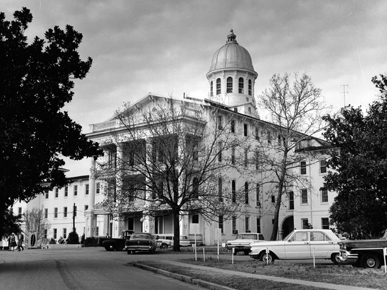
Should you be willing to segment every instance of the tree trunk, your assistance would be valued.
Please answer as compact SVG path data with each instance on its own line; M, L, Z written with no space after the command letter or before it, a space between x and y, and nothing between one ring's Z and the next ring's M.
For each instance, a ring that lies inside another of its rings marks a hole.
M178 209L173 211L174 229L174 236L173 251L180 251L180 217Z

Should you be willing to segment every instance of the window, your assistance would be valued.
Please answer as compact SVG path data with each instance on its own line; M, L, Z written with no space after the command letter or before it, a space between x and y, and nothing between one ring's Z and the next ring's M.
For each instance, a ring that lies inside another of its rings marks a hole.
M248 81L248 93L251 97L252 93L252 82L250 78Z
M48 238L47 237L48 230L46 229L44 229L44 238Z
M261 184L257 183L256 188L256 206L260 207L261 206L260 197L260 185Z
M67 207L64 207L63 212L63 217L66 218L67 216Z
M223 196L222 187L222 180L221 176L218 180L218 192L219 202L223 202L223 198L222 194Z
M246 233L250 232L250 217L246 216L245 219L245 231Z
M198 224L199 222L199 215L195 214L193 215L192 216L192 223L194 224Z
M258 142L260 139L259 133L259 129L257 126L255 129L255 138Z
M98 183L100 182L96 183L96 194L99 194L100 192L100 183Z
M307 204L308 202L308 200L307 189L302 189L301 192L301 203L303 204Z
M228 77L227 80L227 93L232 93L233 91L233 81L232 77Z
M232 165L235 165L235 146L233 145L231 149L231 161Z
M84 211L87 211L88 209L88 205L84 205Z
M213 81L211 81L210 84L210 96L213 96Z
M238 93L243 94L244 92L244 80L241 76L238 81Z
M18 207L18 216L21 216L22 214L22 207Z
M86 184L85 187L85 195L88 195L89 193L89 184Z
M255 169L258 170L259 170L259 160L260 162L259 157L259 152L257 149L255 152Z
M221 229L221 233L223 233L223 216L221 215L217 218L219 218L218 225L219 223L219 229Z
M193 151L192 155L193 161L198 161L199 157L198 159L199 153L199 141L195 140L194 142L193 140Z
M235 203L236 201L236 185L235 180L232 180L232 202Z
M248 136L248 124L244 124L244 136Z
M267 140L268 144L271 144L272 140L271 136L271 132L269 131L267 131Z
M218 154L218 161L221 162L222 162L222 144L223 146L222 142L219 142L218 145L218 151L219 149Z
M74 196L77 196L78 192L78 186L76 185L74 185Z
M301 221L302 225L302 229L309 229L309 223L307 218L302 218Z
M54 208L54 218L57 218L58 216L58 208Z
M59 189L57 188L55 188L55 198L58 198L59 193Z
M321 189L321 202L324 203L328 203L328 192L327 188L323 187Z
M107 156L108 160L107 162L107 166L110 168L116 168L117 166L117 153L116 148L109 150L108 149Z
M99 227L97 225L96 230L96 236L99 236Z
M245 182L245 204L249 204L249 187L248 182Z
M45 193L45 198L48 199L49 197L49 192L47 190Z
M271 202L274 203L275 203L275 196L273 194L271 197Z
M68 195L68 186L65 186L65 190L64 195L66 198Z
M321 160L320 161L320 173L325 173L327 172L326 161L325 159Z
M236 216L232 216L232 232L233 234L236 230L236 223L237 217Z
M221 94L221 80L219 77L216 81L216 93L217 95Z
M247 167L248 165L248 149L245 149L244 152L244 166Z
M281 142L282 138L280 134L278 134L277 141L278 146L281 146L283 144Z
M329 218L321 218L321 225L322 229L329 229Z
M301 161L300 164L300 171L301 175L305 175L306 173L306 161Z
M193 177L193 182L192 186L193 188L193 192L192 197L196 199L200 198L199 197L199 182L197 177L195 177L194 179Z
M257 218L257 233L261 233L261 219L259 218Z
M47 220L48 216L48 208L45 208L44 211L44 218L46 218Z
M222 116L218 116L218 125L217 123L218 127L217 125L218 129L218 130L222 130L223 129L222 122Z
M66 239L67 237L67 229L65 228L63 228L63 238Z
M231 133L235 133L235 120L231 120Z
M294 210L294 192L292 191L288 193L289 201L289 210Z
M56 239L57 239L57 230L55 227L53 230L53 238Z

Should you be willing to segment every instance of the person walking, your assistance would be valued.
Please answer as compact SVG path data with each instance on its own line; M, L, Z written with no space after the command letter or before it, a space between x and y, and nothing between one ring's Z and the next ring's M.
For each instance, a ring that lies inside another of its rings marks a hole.
M15 251L14 250L17 245L16 241L16 237L14 233L12 233L9 240L9 248L11 251Z
M24 237L23 233L20 233L18 237L17 247L18 251L23 251L24 249L23 245L24 241Z

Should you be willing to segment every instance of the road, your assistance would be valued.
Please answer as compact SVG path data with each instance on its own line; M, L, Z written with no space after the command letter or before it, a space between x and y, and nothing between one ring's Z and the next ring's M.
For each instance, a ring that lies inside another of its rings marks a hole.
M188 284L169 278L136 268L128 264L129 262L159 258L166 256L171 256L163 253L153 255L149 254L141 254L127 255L126 252L108 252L103 248L82 248L78 249L43 250L35 249L31 249L21 252L13 251L0 251L0 290L22 290L26 289L31 290L80 290L119 289L147 290L151 289L164 290L173 290L178 289L194 290L204 289L194 285Z

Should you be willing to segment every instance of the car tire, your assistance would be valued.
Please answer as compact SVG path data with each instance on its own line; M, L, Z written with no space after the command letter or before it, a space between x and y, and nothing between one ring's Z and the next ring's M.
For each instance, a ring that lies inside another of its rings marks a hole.
M112 251L114 250L110 247L112 246L105 246L105 250L108 251Z
M160 248L163 249L167 249L168 247L168 245L164 243L162 244L161 244Z
M249 250L244 250L244 254L247 255L249 255L250 250L249 252Z
M375 254L370 253L363 256L361 265L365 268L373 268L377 269L381 267L381 262L379 256Z
M274 262L274 258L272 254L273 253L268 252L270 253L265 253L263 254L261 259L264 263L268 263L270 264Z
M134 253L134 251L130 250L128 250L127 253L129 255Z
M331 260L335 265L339 264L340 260L339 258L340 254L338 253L333 253L331 256Z

